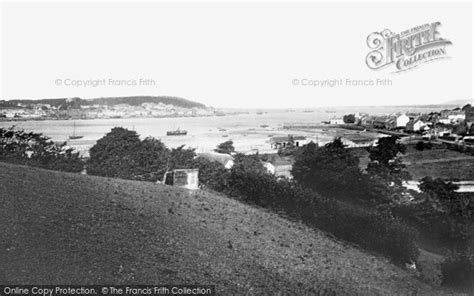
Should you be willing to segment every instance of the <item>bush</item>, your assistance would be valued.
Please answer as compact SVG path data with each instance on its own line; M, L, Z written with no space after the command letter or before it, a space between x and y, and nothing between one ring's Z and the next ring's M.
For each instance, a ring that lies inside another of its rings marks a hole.
M420 151L423 151L425 147L425 146L423 141L419 141L415 146L415 150L416 149Z
M191 161L190 167L199 169L199 179L200 187L207 188L218 191L224 191L227 187L227 183L229 172L221 163L215 161L211 161L206 159L202 157L198 157Z
M438 287L442 284L443 280L442 272L441 267L439 262L434 262L433 259L419 259L418 262L417 266L417 270L419 270L419 275L422 280L427 283L433 286Z
M415 145L415 149L420 150L418 151L423 151L424 149L431 150L433 146L432 143L428 142L429 143L422 142L424 141L420 141Z
M230 178L229 185L233 190L229 193L245 201L258 205L299 220L312 227L326 231L341 239L354 243L367 250L375 251L387 256L397 263L402 263L416 261L419 251L415 243L418 235L416 231L398 220L373 211L362 209L337 200L325 198L310 190L305 189L295 183L285 180L279 180L271 174L263 174L258 170L251 170L240 174L235 174Z
M74 152L73 148L67 148L65 142L59 144L52 141L47 137L39 133L30 132L26 132L22 130L16 130L12 127L7 129L0 128L0 160L2 161L54 170L70 172L81 172L84 167L84 163L78 152Z
M474 259L472 255L467 252L451 252L446 259L442 264L443 284L449 285L458 286L469 288L474 288Z
M228 140L218 145L214 151L218 153L229 154L231 154L236 151L233 145L233 141L232 140Z

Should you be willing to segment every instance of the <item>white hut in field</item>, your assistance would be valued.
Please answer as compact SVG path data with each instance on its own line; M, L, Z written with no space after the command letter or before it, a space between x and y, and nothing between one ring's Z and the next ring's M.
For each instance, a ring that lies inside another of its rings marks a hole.
M198 177L199 169L176 169L166 173L164 177L164 183L168 185L178 186L181 187L193 190L199 189L199 181Z

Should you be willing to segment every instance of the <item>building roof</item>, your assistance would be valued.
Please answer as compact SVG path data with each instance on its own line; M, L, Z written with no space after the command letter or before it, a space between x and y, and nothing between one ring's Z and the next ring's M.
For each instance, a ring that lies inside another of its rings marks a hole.
M224 165L226 165L229 161L233 161L233 157L231 155L227 154L220 153L214 152L207 152L205 153L199 153L198 152L197 157L202 157L210 161L215 161L220 163Z

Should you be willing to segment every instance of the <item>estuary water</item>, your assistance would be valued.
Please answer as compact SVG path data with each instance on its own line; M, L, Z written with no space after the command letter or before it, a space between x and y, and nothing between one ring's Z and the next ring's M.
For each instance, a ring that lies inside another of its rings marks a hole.
M332 140L336 134L326 130L287 130L282 128L284 124L306 123L311 124L318 124L331 118L338 117L349 113L362 112L374 115L379 115L400 112L422 112L439 111L428 107L343 107L338 108L332 108L304 110L267 110L259 112L253 110L246 114L205 117L157 118L96 119L88 120L54 120L32 121L0 121L0 127L9 127L13 125L28 131L40 132L54 140L60 142L67 141L69 145L76 148L86 155L89 148L114 127L123 127L135 131L143 138L150 136L161 140L169 147L177 147L181 145L196 148L196 152L205 152L214 149L216 145L228 140L233 140L237 151L245 152L252 151L269 152L270 148L269 139L273 136L279 136L291 134L298 135L303 135L316 142L324 143ZM166 131L179 129L187 131L187 135L179 136L166 136ZM73 134L75 124L75 135L82 135L83 139L73 140L67 138Z

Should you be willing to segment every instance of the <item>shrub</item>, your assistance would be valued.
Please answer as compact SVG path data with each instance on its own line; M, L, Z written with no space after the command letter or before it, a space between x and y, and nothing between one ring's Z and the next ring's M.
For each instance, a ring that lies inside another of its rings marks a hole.
M220 191L224 191L227 187L227 183L229 172L221 163L215 161L211 161L206 159L202 157L198 157L191 161L190 167L199 169L199 182L201 187L205 188L209 188L213 190Z
M420 151L423 151L425 147L425 146L423 141L419 141L415 146L415 150L416 149Z
M433 262L433 260L423 259L425 260L418 260L417 268L419 271L419 275L422 280L427 283L433 286L438 287L442 284L443 280L443 277L441 267L439 263L440 262Z
M218 145L214 151L218 153L229 154L230 154L236 151L233 145L233 141L232 140L228 140Z
M387 256L397 263L402 263L416 261L419 252L415 242L418 236L417 232L397 219L383 215L377 212L367 210L333 199L325 198L310 190L305 189L295 183L285 180L279 180L270 174L261 174L257 169L240 174L238 178L234 177L230 179L230 185L233 189L232 194L236 195L243 200L264 207L269 208L277 212L299 220L312 227L326 231L341 239L357 244L365 249L378 252Z
M0 128L0 160L13 163L26 165L48 169L70 172L82 172L84 163L78 152L74 152L73 148L67 148L66 143L56 143L52 141L47 137L39 133L30 132L26 132L22 130L16 130L12 127L7 129Z
M473 255L466 252L450 252L446 259L442 264L443 284L449 285L460 286L468 288L474 288L474 260Z

